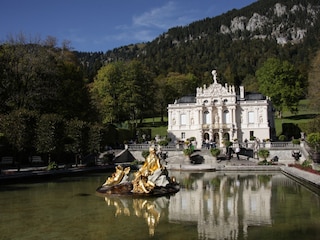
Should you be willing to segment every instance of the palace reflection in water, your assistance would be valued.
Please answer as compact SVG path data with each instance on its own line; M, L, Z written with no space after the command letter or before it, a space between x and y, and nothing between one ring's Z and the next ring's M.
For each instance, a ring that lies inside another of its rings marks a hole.
M291 202L286 191L282 189L282 186L288 186L299 193L302 186L281 174L277 173L265 175L250 173L237 174L233 173L226 174L210 173L200 173L174 172L173 175L176 176L181 185L181 190L173 196L154 199L105 198L108 205L116 206L115 215L134 215L145 219L146 224L149 228L149 233L151 237L157 232L156 228L160 221L161 216L167 215L168 221L172 223L189 223L197 226L198 236L199 239L240 239L247 238L249 227L272 227L274 223L278 221L277 219L272 219L272 203L274 203L274 208L290 204L296 205L297 200ZM316 196L317 202L314 209L319 209L319 196ZM314 213L319 217L319 211Z
M96 194L95 190L111 173L66 177L47 182L23 183L8 185L0 185L0 207L1 211L0 224L1 239L154 239L169 240L186 239L234 239L239 240L264 239L301 240L320 239L320 195L280 173L262 173L208 172L196 173L171 171L169 176L175 176L182 186L179 192L169 197L152 198L112 197L104 198Z
M198 179L194 175L194 181L192 175L188 177L182 178L186 181L191 180L188 186L173 198L171 199L169 213L169 219L175 221L197 221L198 227L198 232L200 236L205 236L216 239L237 239L240 230L246 234L248 226L255 225L266 225L271 224L271 218L270 214L271 206L271 178L265 176L261 178L254 176L243 178L239 175L219 176L212 178L207 178L205 173L202 178Z

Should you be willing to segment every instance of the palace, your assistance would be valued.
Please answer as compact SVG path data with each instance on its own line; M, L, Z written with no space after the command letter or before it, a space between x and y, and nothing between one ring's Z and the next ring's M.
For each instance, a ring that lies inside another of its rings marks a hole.
M215 142L217 146L223 146L223 140L235 141L236 140L241 143L254 138L261 139L273 139L275 136L274 113L270 99L259 93L245 93L244 87L240 86L237 92L234 86L218 84L216 70L212 70L213 82L209 87L205 85L196 89L196 95L183 97L168 105L168 136L174 141L184 141L192 137L196 138L197 148L201 148L204 141L211 141Z

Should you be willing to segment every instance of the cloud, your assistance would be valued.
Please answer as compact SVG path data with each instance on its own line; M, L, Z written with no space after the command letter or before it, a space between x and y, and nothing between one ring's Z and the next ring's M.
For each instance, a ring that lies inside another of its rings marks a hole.
M130 18L129 22L121 25L117 25L112 28L106 28L106 30L99 39L91 43L95 44L108 45L112 44L115 47L124 45L151 41L171 28L178 26L184 26L194 21L199 19L199 13L200 9L192 9L186 5L184 1L169 1L161 6L152 8L145 11L139 15L135 15ZM113 29L113 31L109 30Z
M149 10L138 16L133 16L132 21L132 27L137 28L145 27L150 28L155 28L163 30L167 30L172 27L178 26L182 26L190 23L195 20L194 11L189 9L184 9L184 6L180 6L175 2L171 1L159 7Z
M143 13L142 15L138 16L133 16L133 26L138 28L143 27L155 27L161 29L168 29L171 24L172 26L172 20L175 18L177 6L174 2L169 2L164 5L158 8L154 8L149 11Z
M150 10L144 12L140 15L136 15L132 17L132 22L127 25L120 25L116 26L118 33L117 35L113 35L112 39L123 40L128 39L145 42L153 40L156 37L171 28L177 26L183 26L190 23L196 19L195 12L189 9L183 9L183 6L179 6L177 2L171 1L159 7L150 9ZM108 38L110 39L110 35Z

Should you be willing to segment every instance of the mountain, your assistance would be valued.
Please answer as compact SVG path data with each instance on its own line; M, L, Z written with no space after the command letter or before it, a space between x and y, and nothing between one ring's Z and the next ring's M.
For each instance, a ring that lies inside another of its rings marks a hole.
M175 27L162 34L151 42L124 46L100 54L78 53L79 58L82 63L90 81L92 81L98 67L113 61L138 59L146 64L156 75L165 74L169 72L191 73L198 77L205 84L212 69L217 69L222 81L237 85L245 83L250 88L254 88L254 74L267 58L274 57L291 62L303 73L307 74L311 60L319 48L320 26L320 4L318 0L261 0L239 10L232 10L219 16L208 18L191 23L187 26Z

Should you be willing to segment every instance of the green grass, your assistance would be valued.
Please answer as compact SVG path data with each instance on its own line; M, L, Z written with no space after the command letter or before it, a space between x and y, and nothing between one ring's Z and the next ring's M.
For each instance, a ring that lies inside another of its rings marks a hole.
M155 117L153 118L148 118L144 119L142 125L141 123L141 128L147 128L151 129L151 138L154 139L154 137L158 135L162 137L167 136L167 127L168 123L167 121L167 117L164 118L162 123L160 117Z
M277 118L275 120L276 133L278 137L282 132L282 124L285 123L290 123L298 125L301 124L305 124L312 121L315 118L320 114L318 111L309 108L309 101L305 99L306 100L301 100L298 107L299 111L297 114L293 114L289 111L288 110L284 110L282 114L283 116L281 119Z

